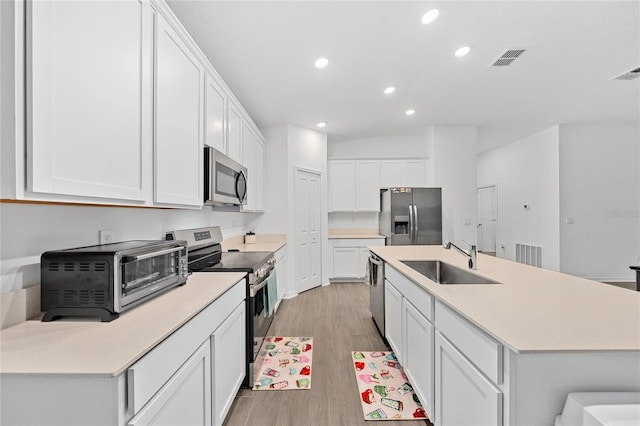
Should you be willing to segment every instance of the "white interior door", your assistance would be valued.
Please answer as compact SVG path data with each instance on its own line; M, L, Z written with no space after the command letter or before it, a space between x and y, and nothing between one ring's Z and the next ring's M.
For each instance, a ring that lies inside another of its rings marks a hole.
M478 188L478 250L482 252L496 252L497 215L497 209L496 186L489 186L487 187Z
M321 241L320 237L321 227L321 176L317 173L296 169L295 190L295 219L296 241L295 260L296 282L296 289L298 293L311 289L321 284Z

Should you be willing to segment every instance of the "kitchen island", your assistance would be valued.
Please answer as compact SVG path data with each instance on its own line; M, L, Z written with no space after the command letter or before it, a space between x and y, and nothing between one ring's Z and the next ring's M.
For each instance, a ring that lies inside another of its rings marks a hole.
M475 424L531 425L553 424L555 416L560 413L568 393L578 391L640 391L640 294L629 290L485 255L479 253L476 274L500 283L496 284L438 284L405 264L402 260L439 260L467 270L467 259L458 253L438 246L383 246L369 248L385 261L387 339L408 371L410 377L429 406L427 411L436 424L464 423L475 417ZM414 363L418 355L431 363L429 368L417 368ZM467 395L463 389L471 389Z

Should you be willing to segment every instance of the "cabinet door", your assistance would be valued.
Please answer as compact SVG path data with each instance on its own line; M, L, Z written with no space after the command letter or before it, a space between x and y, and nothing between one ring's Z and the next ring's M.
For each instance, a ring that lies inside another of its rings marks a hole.
M357 162L356 166L357 170L356 179L356 211L363 211L380 212L380 162L376 160L362 160Z
M403 367L428 416L432 421L435 419L434 406L434 327L407 299L403 299L403 310L405 354Z
M436 361L435 366L435 425L488 425L493 426L502 424L502 392L474 367L472 363L445 338L436 331L435 342Z
M403 186L403 179L402 164L400 160L382 160L380 166L380 179L381 187L396 187Z
M425 186L426 180L425 160L407 160L403 161L402 170L402 178L403 186L410 187L421 187Z
M330 211L348 211L352 212L356 210L356 189L355 166L355 161L347 160L331 160L328 165L328 185L329 207Z
M242 136L243 166L247 168L247 190L246 203L242 208L243 211L255 211L257 203L256 197L257 181L259 177L257 173L257 137L254 131L246 121L243 128Z
M226 154L227 150L225 134L226 102L226 96L223 91L216 82L213 76L207 73L206 86L205 121L205 144L218 150Z
M287 268L286 247L284 247L276 252L276 266L275 264L276 272L276 277L278 292L278 301L281 300L284 293L287 288ZM283 251L283 253L279 252Z
M357 278L361 277L360 272L360 248L356 247L334 247L333 252L333 269L335 278Z
M211 337L213 364L213 401L214 425L221 425L232 404L246 373L245 337L246 333L245 327L246 317L244 300L214 332Z
M256 178L254 179L256 184L256 206L255 204L256 211L265 211L265 145L263 141L258 137L256 147Z
M211 369L210 348L208 340L201 346L154 396L129 422L128 426L167 425L211 425Z
M402 330L402 294L387 280L385 280L385 332L387 340L399 361L401 365L404 365L404 352Z
M152 14L147 1L111 2L35 2L27 2L27 141L28 145L27 188L34 192L145 201L151 199L152 153L152 84L151 76L153 37Z
M243 164L242 153L242 132L243 122L240 108L229 98L228 103L227 137L227 155L238 163Z
M156 93L155 188L155 202L162 203L201 206L203 202L202 181L203 172L202 125L204 70L180 35L158 13L157 20Z

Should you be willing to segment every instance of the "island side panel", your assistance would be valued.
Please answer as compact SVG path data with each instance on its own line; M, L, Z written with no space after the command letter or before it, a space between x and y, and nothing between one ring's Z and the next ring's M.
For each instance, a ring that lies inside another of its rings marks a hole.
M505 417L504 426L523 425L554 425L556 416L562 412L567 395L572 392L623 391L631 391L640 392L640 352L573 352L515 353L511 351L505 351L505 355L508 359L505 365L505 379L508 390L505 394Z
M3 374L0 380L1 404L0 424L13 425L83 426L90 425L124 425L128 419L126 413L126 385L124 376L49 375L43 374L32 375L12 374Z

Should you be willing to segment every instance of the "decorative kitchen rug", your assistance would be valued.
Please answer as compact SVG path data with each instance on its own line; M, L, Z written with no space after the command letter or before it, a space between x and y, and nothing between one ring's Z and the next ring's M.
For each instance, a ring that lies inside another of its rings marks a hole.
M427 419L426 414L409 381L393 352L368 352L352 351L352 359L360 396L361 403L365 420L406 420Z
M254 366L255 373L253 390L294 390L311 388L311 373L313 341L311 337L273 337L267 336L259 353Z

